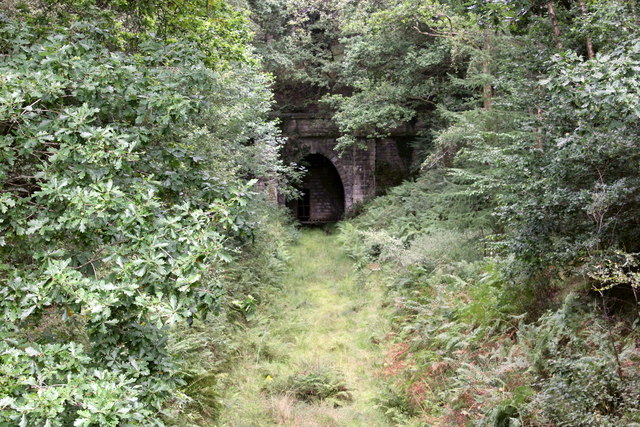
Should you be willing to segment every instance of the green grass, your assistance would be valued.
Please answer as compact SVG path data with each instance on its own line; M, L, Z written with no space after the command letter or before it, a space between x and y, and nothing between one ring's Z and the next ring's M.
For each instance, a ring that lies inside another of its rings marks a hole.
M226 389L223 396L223 411L216 425L227 426L257 426L276 425L299 426L384 426L389 424L374 402L378 394L378 371L384 357L384 349L377 344L388 331L387 316L383 311L383 290L369 281L359 280L351 261L342 251L336 237L316 229L303 231L299 240L291 249L290 269L278 291L272 297L272 302L262 309L240 337L241 347L234 368L226 379ZM318 398L301 398L301 387L305 390L305 396L316 393Z

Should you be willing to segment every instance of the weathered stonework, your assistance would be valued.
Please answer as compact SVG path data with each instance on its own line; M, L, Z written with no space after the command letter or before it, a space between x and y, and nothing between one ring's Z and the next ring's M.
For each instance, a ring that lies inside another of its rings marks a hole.
M288 138L284 154L287 161L300 162L310 155L322 155L330 161L338 172L344 189L344 211L349 212L359 203L388 187L397 184L409 174L413 154L406 138L416 134L410 126L394 130L389 138L364 141L365 148L352 147L339 154L335 149L340 132L330 119L318 115L297 113L281 117L284 135ZM327 214L318 211L316 216L320 222ZM315 205L317 210L321 210L319 203L312 200L312 213Z

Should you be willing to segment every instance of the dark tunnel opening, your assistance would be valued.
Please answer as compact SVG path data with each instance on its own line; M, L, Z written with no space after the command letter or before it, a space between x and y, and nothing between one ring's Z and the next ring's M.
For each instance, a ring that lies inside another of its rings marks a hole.
M345 196L343 184L340 175L331 161L321 154L313 154L306 156L301 163L308 170L298 188L301 193L301 197L287 203L293 215L303 224L325 223L338 221L343 217L345 209Z

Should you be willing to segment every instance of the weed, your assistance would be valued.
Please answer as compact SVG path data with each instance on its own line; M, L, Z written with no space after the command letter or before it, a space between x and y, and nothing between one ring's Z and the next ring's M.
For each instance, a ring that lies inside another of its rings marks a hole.
M371 283L383 272L371 270L368 281L354 271L352 262L337 245L337 236L317 228L301 230L299 240L291 247L289 268L278 286L269 297L270 303L257 306L254 317L248 321L242 333L236 339L239 345L233 368L224 382L223 409L218 425L241 426L286 425L291 426L385 426L389 423L374 404L377 382L374 373L382 359L383 344L373 342L372 337L384 337L387 332L382 300L383 286Z
M372 265L388 285L387 299L393 308L393 332L384 369L384 384L378 393L377 404L393 424L507 426L534 425L583 425L587 426L638 425L640 417L640 342L636 325L593 308L584 280L573 278L551 281L549 273L525 280L512 274L513 260L489 257L479 238L484 233L470 220L465 224L459 211L432 203L439 198L446 198L452 187L435 186L436 195L418 191L421 182L405 184L365 207L363 215L340 226L341 241L364 275L372 273ZM606 285L616 279L631 281L617 265L609 264L596 279ZM422 202L423 212L416 209Z
M290 376L285 380L281 382L273 382L268 384L265 388L271 394L277 393L281 394L290 395L301 401L308 403L312 403L320 401L328 400L339 406L347 402L352 401L353 397L344 380L343 374L329 367L317 366L304 369Z

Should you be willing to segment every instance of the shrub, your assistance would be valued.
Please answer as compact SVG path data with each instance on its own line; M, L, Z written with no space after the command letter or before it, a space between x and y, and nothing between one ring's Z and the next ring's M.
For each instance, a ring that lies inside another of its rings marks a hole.
M543 316L537 324L525 327L521 337L529 343L533 370L537 378L536 384L537 392L529 404L523 408L527 417L542 423L578 425L621 425L640 420L640 403L638 388L640 384L640 372L636 367L638 355L633 336L613 338L611 327L593 313L588 313L575 295L569 295L560 309Z
M268 79L246 60L216 72L202 50L189 41L144 38L128 51L118 49L121 34L108 13L87 7L89 17L67 16L63 24L27 16L21 21L0 16L0 273L1 351L4 373L0 394L0 423L101 425L161 423L159 412L183 381L183 372L167 350L168 328L221 308L225 291L225 269L242 247L250 245L258 218L250 205L265 203L251 190L258 178L277 179L282 169L277 159L279 143L274 125L266 119L272 100L265 84ZM67 323L52 334L44 325Z
M342 374L328 367L316 366L308 369L304 369L290 376L284 380L279 381L275 381L267 386L267 390L271 393L289 394L301 401L309 403L328 400L338 405L352 400L352 396L343 379Z

